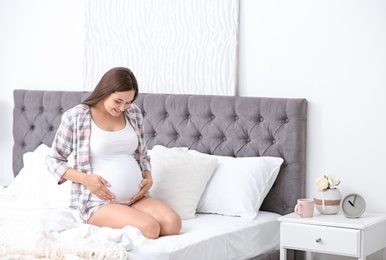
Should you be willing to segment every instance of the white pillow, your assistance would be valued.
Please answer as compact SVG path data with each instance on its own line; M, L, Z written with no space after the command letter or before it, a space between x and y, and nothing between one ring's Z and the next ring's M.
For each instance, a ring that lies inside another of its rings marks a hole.
M179 214L182 219L191 219L195 217L196 207L205 188L217 165L217 160L216 158L193 155L187 153L187 152L176 149L167 148L163 146L157 145L152 148L151 155L153 185L149 192L150 196L163 202L173 208Z
M284 160L277 157L241 157L237 158L224 156L206 155L190 149L187 154L190 154L217 158L218 165L200 200L197 208L197 212L204 213L212 213L233 216L238 216L249 219L254 219L257 215L263 201L275 181L280 169L280 167Z
M28 199L38 200L44 205L46 205L58 208L69 208L70 198L71 182L67 181L59 186L51 173L47 169L45 161L46 156L49 154L50 149L46 144L42 144L32 152L28 152L23 155L23 162L24 166L16 177L2 193L3 194Z
M36 189L32 189L31 186L35 186L36 184L35 180L29 173L26 168L23 167L13 181L3 190L1 194L9 196L28 198L41 200L42 199L41 192ZM24 158L25 154L23 157Z
M177 150L182 152L186 152L190 149L187 147L171 147L166 149ZM152 149L148 149L147 152L147 153L152 159L152 153L153 153Z

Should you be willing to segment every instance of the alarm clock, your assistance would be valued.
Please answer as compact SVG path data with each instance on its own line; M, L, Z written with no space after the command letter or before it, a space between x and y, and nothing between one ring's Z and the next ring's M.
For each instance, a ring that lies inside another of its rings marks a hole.
M366 208L366 203L363 197L360 195L356 193L351 193L343 197L340 204L341 209L344 215L349 218L359 218L364 212Z

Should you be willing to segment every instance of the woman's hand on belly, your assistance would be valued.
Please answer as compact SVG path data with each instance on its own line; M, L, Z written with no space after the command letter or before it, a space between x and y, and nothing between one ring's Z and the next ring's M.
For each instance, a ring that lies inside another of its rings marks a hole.
M150 172L148 171L147 170L144 174L144 177L140 184L140 191L131 199L131 203L133 203L137 201L143 197L148 191L152 186L153 182L153 180Z
M98 175L94 174L88 175L90 174L85 174L82 184L86 186L90 191L92 193L98 197L103 200L112 201L116 198L115 197L114 194L106 187L110 186L109 182L107 181L102 177Z

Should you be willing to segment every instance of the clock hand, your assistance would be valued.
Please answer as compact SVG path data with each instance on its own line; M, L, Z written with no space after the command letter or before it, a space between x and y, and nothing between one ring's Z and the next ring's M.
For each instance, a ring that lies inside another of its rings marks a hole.
M356 199L357 196L355 194L354 199L354 200L352 203L349 199L348 201L351 206L354 207Z

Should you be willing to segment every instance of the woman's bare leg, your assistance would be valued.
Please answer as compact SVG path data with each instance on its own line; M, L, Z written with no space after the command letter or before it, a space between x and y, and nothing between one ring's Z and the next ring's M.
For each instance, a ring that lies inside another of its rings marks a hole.
M128 225L133 226L139 229L145 237L152 239L158 238L159 236L176 235L180 232L182 224L179 215L172 209L160 201L147 197L143 197L132 205L130 206L119 204L106 204L93 215L88 221L87 223L102 227L122 228Z
M152 217L145 213L141 212L126 205L120 204L106 204L95 213L88 221L89 224L95 225L101 227L122 228L129 225L138 228L142 233L146 237L150 239L154 239L159 237L160 233L160 226L158 222Z
M162 202L152 198L148 197L143 197L138 201L134 203L131 207L139 211L147 214L153 218L159 223L160 227L160 236L174 235L178 235L181 229L182 225L181 219L179 215L172 209L168 206Z

